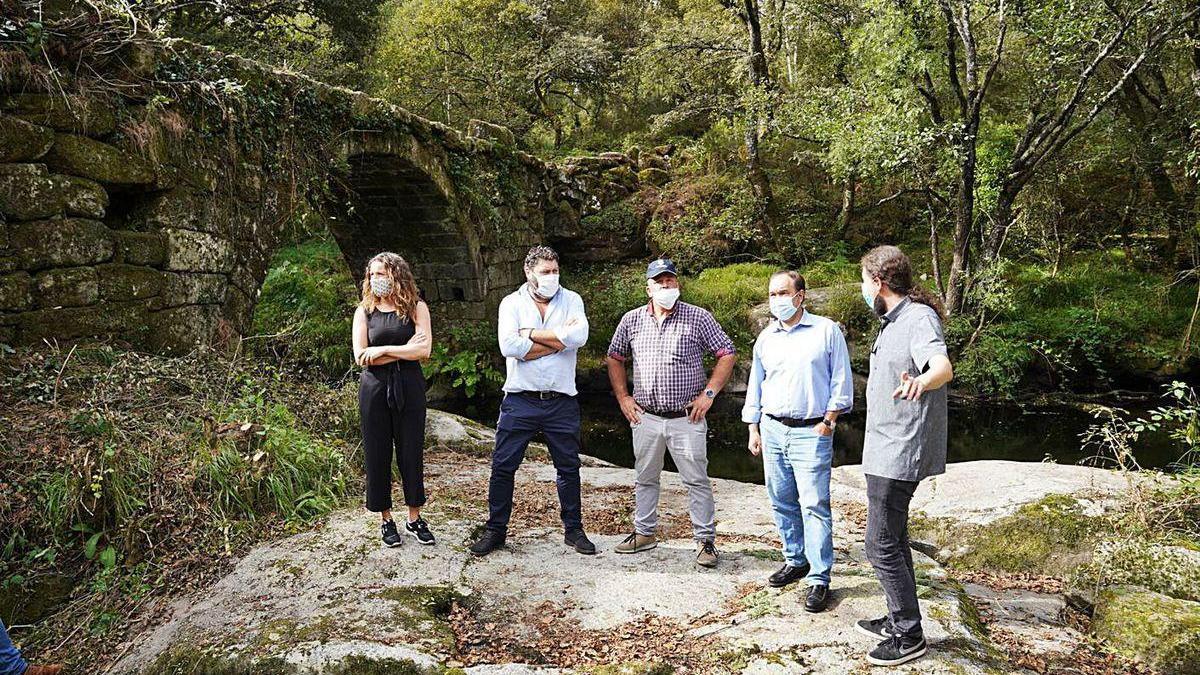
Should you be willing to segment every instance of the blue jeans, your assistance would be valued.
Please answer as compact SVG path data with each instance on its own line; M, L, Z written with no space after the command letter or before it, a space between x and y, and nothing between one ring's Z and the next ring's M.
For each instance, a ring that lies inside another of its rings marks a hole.
M0 621L0 675L21 675L27 670L27 664L22 658L19 651L13 644L2 621Z
M502 401L497 428L489 489L489 517L486 527L490 530L506 533L512 511L515 473L522 461L528 445L536 434L541 433L544 437L557 473L557 488L560 505L560 515L566 531L582 528L580 469L581 427L580 407L575 397L564 396L543 400L519 394L507 394Z
M832 453L832 436L822 436L812 427L791 428L764 415L760 424L763 447L764 474L774 516L784 547L784 557L787 564L799 567L807 561L811 568L804 581L809 585L829 585L833 559L832 516L830 502L830 488Z

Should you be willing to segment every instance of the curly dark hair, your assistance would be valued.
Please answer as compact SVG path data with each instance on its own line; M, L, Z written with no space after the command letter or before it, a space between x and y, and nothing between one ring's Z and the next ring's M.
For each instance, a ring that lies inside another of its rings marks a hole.
M944 322L946 315L940 299L934 294L913 284L910 259L897 246L883 245L870 250L861 258L861 265L870 277L877 278L892 291L900 295L909 297L915 302L926 305L934 309Z
M549 247L544 245L534 245L528 252L524 260L524 269L531 270L536 266L539 261L558 261L559 257L556 251Z

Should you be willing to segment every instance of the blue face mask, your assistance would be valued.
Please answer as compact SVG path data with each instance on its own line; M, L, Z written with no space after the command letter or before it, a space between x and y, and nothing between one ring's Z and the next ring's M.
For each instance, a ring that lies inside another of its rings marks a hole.
M861 289L862 296L868 307L870 309L874 312L875 306L875 296L871 295L867 290L865 286Z
M771 314L784 323L789 320L797 313L798 309L793 303L794 295L786 297L771 297L769 300L769 306Z

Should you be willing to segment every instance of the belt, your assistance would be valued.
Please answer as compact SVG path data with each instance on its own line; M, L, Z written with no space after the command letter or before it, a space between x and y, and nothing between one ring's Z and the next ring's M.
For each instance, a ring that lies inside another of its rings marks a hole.
M561 397L569 397L569 395L561 392L553 391L521 391L519 392L514 392L515 394L540 400L546 400L555 399Z
M667 419L675 419L687 416L687 412L682 410L674 411L656 411L647 409L643 409L645 413L660 417Z
M793 428L807 427L814 426L823 421L824 417L817 417L805 419L801 419L788 417L784 417L767 414L768 417L788 427Z
M383 365L386 369L384 379L386 391L386 400L388 407L398 412L403 410L405 402L403 376L397 361Z

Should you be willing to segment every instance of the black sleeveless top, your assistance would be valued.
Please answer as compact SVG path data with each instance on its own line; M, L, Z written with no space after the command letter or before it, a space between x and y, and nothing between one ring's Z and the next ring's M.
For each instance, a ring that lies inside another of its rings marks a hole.
M397 311L386 312L374 309L367 317L368 329L368 346L405 345L416 333L415 322L408 316L401 317ZM421 368L418 361L400 360L379 367L393 366L399 368Z

